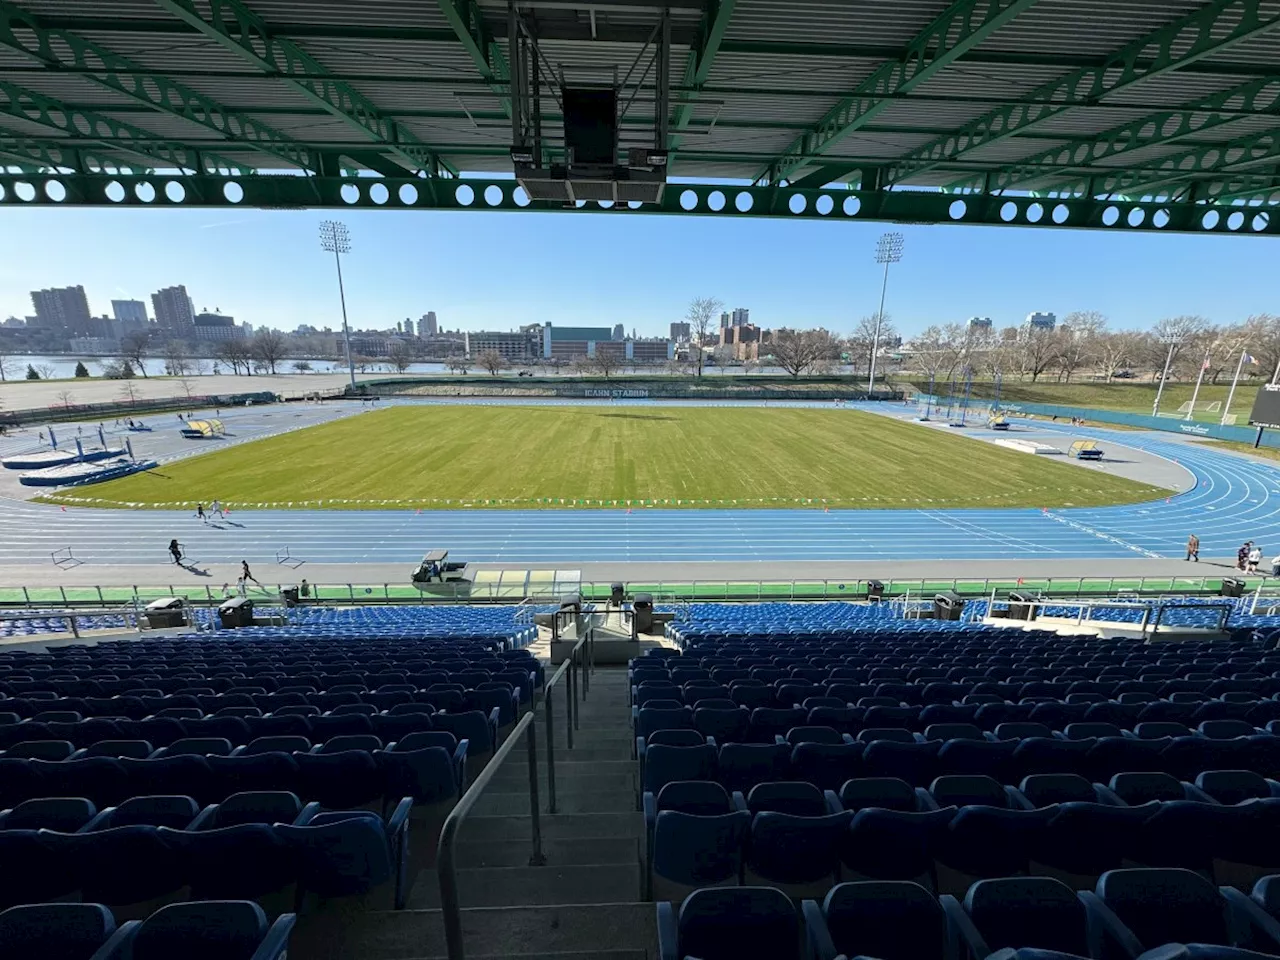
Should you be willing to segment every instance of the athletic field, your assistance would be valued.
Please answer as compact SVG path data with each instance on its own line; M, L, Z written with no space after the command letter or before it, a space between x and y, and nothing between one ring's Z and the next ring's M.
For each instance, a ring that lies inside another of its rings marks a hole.
M847 409L672 407L541 407L457 405L393 407L171 463L146 474L68 492L71 503L91 497L107 506L173 506L217 499L236 508L276 507L351 509L493 507L531 508L608 507L1044 507L1095 506L1165 498L1167 491L931 429Z

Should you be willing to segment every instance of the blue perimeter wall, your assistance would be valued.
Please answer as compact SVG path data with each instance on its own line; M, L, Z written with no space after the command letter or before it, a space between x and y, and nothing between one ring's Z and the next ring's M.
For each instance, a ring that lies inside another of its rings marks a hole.
M1254 444L1258 429L1250 426L1232 426L1096 409L1033 403L1001 403L997 406L1002 414L1019 416L1028 415L1069 420L1074 417L1095 423L1110 423L1153 430ZM1280 430L1267 433L1264 429L1260 445L1280 449Z

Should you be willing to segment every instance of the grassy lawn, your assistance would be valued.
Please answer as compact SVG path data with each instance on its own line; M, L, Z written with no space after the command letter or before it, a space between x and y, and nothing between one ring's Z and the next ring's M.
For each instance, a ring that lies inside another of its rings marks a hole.
M1150 382L1119 381L1111 383L1083 382L1073 383L1039 382L1035 383L1005 380L1001 387L1000 396L1003 401L1065 405L1151 415L1158 384ZM1217 384L1202 383L1197 399L1196 420L1217 422L1222 418L1222 408L1212 412L1202 409L1202 405L1215 401L1225 406L1230 387L1229 382ZM1176 414L1181 404L1191 401L1195 383L1170 383L1166 387L1161 400L1161 413ZM1259 384L1240 383L1231 404L1231 411L1239 416L1239 423L1246 424ZM992 381L974 381L971 396L987 400L995 395ZM927 391L928 381L913 378L907 382L918 390ZM949 383L934 386L936 393L945 395L950 390Z
M239 507L286 506L350 509L407 506L456 508L469 506L544 507L641 505L694 507L1083 506L1163 498L1167 491L927 428L850 410L668 407L405 407L389 408L183 460L143 474L70 492L63 502L85 502L86 496L122 505L168 505L216 499Z

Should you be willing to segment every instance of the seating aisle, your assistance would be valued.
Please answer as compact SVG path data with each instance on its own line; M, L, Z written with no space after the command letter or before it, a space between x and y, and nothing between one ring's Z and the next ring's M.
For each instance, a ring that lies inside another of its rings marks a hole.
M540 704L538 720L541 826L546 866L529 867L531 829L527 757L523 743L517 746L460 829L457 860L467 960L536 957L546 960L651 960L658 955L652 903L642 901L640 850L645 827L636 807L635 762L632 755L627 668L598 668L591 676L589 697L581 704L573 751L566 749L564 683L553 689L555 715L557 814L548 814L545 728ZM447 956L433 855L411 890L407 910L374 912L345 917L302 917L291 941L290 960L422 960Z

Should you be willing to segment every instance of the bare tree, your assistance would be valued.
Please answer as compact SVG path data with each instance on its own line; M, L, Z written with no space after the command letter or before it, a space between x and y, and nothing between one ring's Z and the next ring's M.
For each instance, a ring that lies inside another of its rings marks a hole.
M144 378L148 376L145 366L145 361L149 351L150 343L150 334L144 330L137 330L125 334L120 340L121 353L134 369L141 373Z
M70 390L62 389L55 395L63 407L69 409L72 405L72 400L74 399L74 395Z
M771 351L774 362L794 378L809 372L825 361L830 361L839 354L839 342L825 329L797 331L784 328L774 332L771 347Z
M292 365L293 370L297 373L302 374L311 372L313 368L311 362L304 360L294 361Z
M1061 354L1062 337L1056 331L1037 329L1028 329L1021 341L1019 355L1021 370L1024 377L1030 376L1032 382L1036 382L1041 374L1057 362Z
M1117 372L1130 367L1141 354L1144 348L1141 335L1126 331L1103 333L1094 338L1094 361L1097 365L1097 369L1105 376L1106 382L1112 382Z
M609 349L601 350L598 343L595 355L591 357L589 367L591 371L598 374L607 379L622 369L626 359Z
M138 398L138 391L136 386L131 379L126 379L121 382L119 393L120 398L131 404L135 403Z
M1205 318L1195 315L1180 315L1158 321L1151 330L1156 342L1148 359L1154 380L1163 372L1165 364L1169 363L1171 379L1175 374L1180 360L1185 354L1194 356L1201 352L1197 348L1198 343L1210 326Z
M860 318L847 342L852 372L857 375L860 365L870 371L872 353L877 344L876 315L868 315ZM896 330L887 313L880 321L878 342L880 347L897 336Z
M931 378L936 378L943 360L943 347L944 335L942 329L936 325L929 325L911 341L910 348L914 358L914 366L923 374Z
M761 364L760 359L749 357L744 360L742 365L743 367L744 374L748 376L754 371L760 368Z
M712 297L697 297L690 301L685 317L690 326L693 348L696 352L696 371L698 376L702 376L704 363L703 351L713 326L713 322L724 306L721 301Z
M1097 359L1099 341L1106 332L1107 322L1106 317L1098 311L1075 311L1066 316L1059 331L1060 351L1056 361L1060 379L1069 382L1075 371Z
M247 374L250 372L249 353L249 346L243 339L230 339L218 342L214 348L216 357L225 362L231 367L233 375L240 375L242 367Z
M7 374L11 368L10 362L4 348L0 347L0 382L4 382L7 378Z
M445 361L446 368L452 372L463 375L467 374L472 364L469 358L462 356L454 356Z
M389 344L388 357L391 365L397 373L404 373L414 361L414 355L411 346L403 340L394 340Z
M39 364L34 366L41 379L47 380L54 379L57 370L50 364Z
M177 377L185 377L190 371L191 362L186 344L178 340L170 340L165 343L162 353L166 375Z
M1242 325L1242 349L1247 346L1251 355L1256 359L1263 375L1268 377L1280 364L1280 316L1265 313L1249 316Z
M256 333L252 342L252 356L266 367L273 376L276 372L276 367L287 355L287 346L285 338L279 331L269 328L263 328Z
M490 349L481 352L474 357L476 365L485 370L492 376L496 375L508 366L507 362L500 352Z
M351 358L351 364L357 372L363 374L375 367L376 362L373 358L359 354L353 354Z
M191 380L183 376L176 381L182 390L185 396L189 400L192 398L194 390L194 385Z

